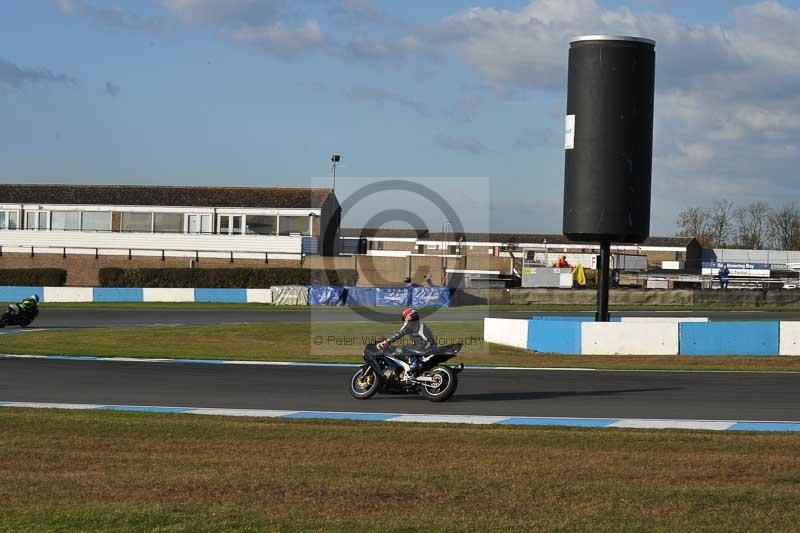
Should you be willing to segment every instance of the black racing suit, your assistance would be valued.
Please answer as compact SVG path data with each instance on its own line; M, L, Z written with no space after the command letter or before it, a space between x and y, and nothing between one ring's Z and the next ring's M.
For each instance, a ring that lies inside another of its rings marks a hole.
M389 343L393 343L408 335L412 342L412 344L403 347L403 354L412 365L417 361L417 356L423 354L436 345L435 339L432 332L428 326L418 319L412 319L405 322L401 328L393 335L388 339Z
M17 304L13 304L9 305L9 313L12 315L16 315L25 313L30 311L36 308L38 304L36 302L33 298L26 298Z

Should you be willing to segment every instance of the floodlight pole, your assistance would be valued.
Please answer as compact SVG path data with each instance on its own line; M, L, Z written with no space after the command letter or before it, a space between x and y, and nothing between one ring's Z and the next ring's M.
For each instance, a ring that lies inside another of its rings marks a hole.
M598 267L597 303L596 322L609 322L609 294L610 272L610 241L605 240L600 243L600 255Z
M332 170L332 175L333 179L332 190L335 191L336 179L336 169L341 157L340 154L334 154L331 156Z

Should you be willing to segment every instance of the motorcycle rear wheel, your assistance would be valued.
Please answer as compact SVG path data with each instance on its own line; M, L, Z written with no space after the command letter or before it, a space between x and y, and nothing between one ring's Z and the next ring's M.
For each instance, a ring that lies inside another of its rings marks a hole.
M457 388L457 373L451 367L444 365L438 365L425 374L442 378L438 385L439 386L423 385L421 391L424 397L430 401L435 402L443 402L450 398L455 392Z
M359 368L352 376L350 384L350 392L353 397L357 399L367 399L373 396L380 388L381 383L380 378L368 364Z

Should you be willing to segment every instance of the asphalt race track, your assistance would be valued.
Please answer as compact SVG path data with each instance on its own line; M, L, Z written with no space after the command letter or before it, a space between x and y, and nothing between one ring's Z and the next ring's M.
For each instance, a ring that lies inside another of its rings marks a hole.
M363 315L349 309L315 309L292 311L270 310L213 309L209 310L153 309L52 308L43 307L33 326L40 328L122 327L127 326L176 325L207 325L241 323L345 321L367 320ZM689 312L667 311L663 312L634 312L612 313L612 315L635 316L708 316L713 320L800 320L800 312L759 312L755 311L733 312ZM488 316L500 318L529 318L533 315L592 315L592 312L543 312L532 309L517 311L464 310L455 308L433 313L427 320L458 321L479 320ZM387 308L378 319L392 323L398 322L399 313Z
M349 379L354 369L345 367L262 366L177 363L75 361L0 358L0 401L23 402L121 404L156 406L289 410L312 410L439 414L556 417L597 417L791 421L800 420L800 373L676 372L502 370L466 369L460 376L459 390L447 403L434 404L416 395L379 395L369 400L354 400L348 393Z

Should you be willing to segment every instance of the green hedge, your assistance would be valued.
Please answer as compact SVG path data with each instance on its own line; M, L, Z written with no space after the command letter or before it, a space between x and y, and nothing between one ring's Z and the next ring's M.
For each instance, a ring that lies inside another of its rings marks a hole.
M355 285L358 278L356 271L351 269L341 270L316 270L293 268L219 268L215 269L193 268L132 269L110 268L102 268L99 272L100 286L107 287L210 288L265 288L277 285Z
M0 269L0 286L36 286L59 287L64 285L66 280L67 274L66 270L51 268L42 268L38 269Z

